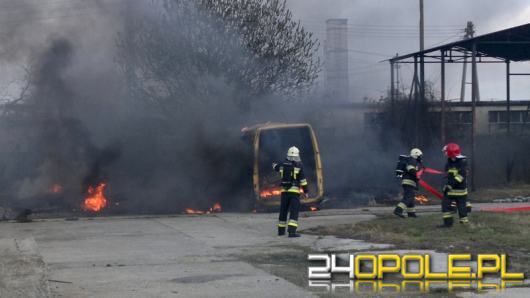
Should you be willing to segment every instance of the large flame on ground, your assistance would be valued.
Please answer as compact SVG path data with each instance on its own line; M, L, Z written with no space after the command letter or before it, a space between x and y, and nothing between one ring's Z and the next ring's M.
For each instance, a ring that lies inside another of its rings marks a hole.
M184 209L184 213L189 214L196 214L194 215L207 214L219 212L222 212L222 208L220 203L217 202L211 207L207 210L206 211L189 208Z
M260 191L260 198L264 199L268 199L272 197L279 196L281 196L282 189L279 187L273 187L275 188L270 188ZM304 193L303 188L300 188L300 193Z
M260 192L260 197L266 199L275 196L280 196L281 194L281 188L277 187L278 188L273 188L265 189Z
M201 210L198 210L190 208L187 208L183 211L187 214L204 214L205 212Z
M87 195L84 201L83 208L88 211L98 212L105 208L107 204L107 200L104 194L105 189L107 185L105 182L101 182L98 186L89 186L87 191Z

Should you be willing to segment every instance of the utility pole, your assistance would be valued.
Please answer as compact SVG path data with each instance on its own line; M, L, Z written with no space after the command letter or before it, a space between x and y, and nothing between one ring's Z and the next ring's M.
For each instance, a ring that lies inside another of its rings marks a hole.
M400 68L400 64L398 63L395 64L396 76L396 94L398 97L399 99L400 89L400 76L399 72Z
M420 76L419 88L420 90L419 99L416 103L416 120L415 122L417 134L416 138L417 142L416 146L422 146L423 138L423 131L418 128L423 122L423 110L425 106L425 79L424 56L424 2L423 0L419 0L420 14L419 30L420 32L420 45L419 64L420 68L419 72ZM419 135L421 133L422 135Z
M464 59L462 76L461 91L460 102L463 102L465 98L466 74L467 76L467 53L464 53ZM472 38L473 38L475 32L474 28L474 24L470 21L468 21L465 29L465 34L463 39L466 40Z
M420 0L420 56L420 90L420 100L416 103L420 105L416 107L417 113L416 122L416 126L420 125L424 122L423 119L426 105L425 92L425 56L423 52L425 49L425 26L423 10L423 0ZM421 133L418 137L418 142L417 146L422 146L423 144L424 131L419 129L417 126L417 131Z
M420 51L423 51L424 49L424 7L423 0L419 0L420 12Z

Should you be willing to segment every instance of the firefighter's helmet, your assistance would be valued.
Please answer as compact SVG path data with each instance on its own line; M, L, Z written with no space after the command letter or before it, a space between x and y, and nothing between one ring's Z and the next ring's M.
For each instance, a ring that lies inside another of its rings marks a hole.
M461 150L459 145L455 143L450 143L446 145L445 145L442 150L446 156L450 158L454 158L461 154Z
M417 148L413 148L412 150L411 148L410 155L411 157L417 160L421 158L423 154L421 150Z
M287 152L287 159L289 160L296 161L300 161L300 155L299 150L297 147L293 146L294 147L290 147Z

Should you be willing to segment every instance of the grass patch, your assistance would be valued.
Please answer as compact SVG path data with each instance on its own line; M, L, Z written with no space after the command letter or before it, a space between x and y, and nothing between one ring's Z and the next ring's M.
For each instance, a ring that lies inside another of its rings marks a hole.
M495 199L500 199L511 198L519 196L525 197L530 196L530 184L509 184L509 185L493 187L494 188L479 188L478 190L471 193L470 197L473 202L490 202Z
M410 249L428 249L450 253L494 253L499 254L504 253L509 256L509 267L513 270L529 273L530 263L530 213L514 213L510 214L475 212L469 216L471 223L467 226L456 223L452 229L440 229L435 226L442 223L441 214L433 214L421 216L415 219L404 219L393 216L386 216L358 223L314 228L306 230L303 233L322 235L333 235L339 237L365 240L370 242L395 244L397 248Z

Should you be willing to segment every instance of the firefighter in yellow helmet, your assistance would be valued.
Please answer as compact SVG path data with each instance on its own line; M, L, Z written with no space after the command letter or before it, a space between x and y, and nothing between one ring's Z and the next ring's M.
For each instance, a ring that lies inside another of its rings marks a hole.
M415 194L418 189L418 182L417 173L420 169L422 165L422 158L423 154L421 150L417 148L413 148L410 152L410 156L404 155L400 155L396 171L396 177L401 178L401 182L403 189L403 197L400 203L394 208L394 215L405 218L404 211L406 211L408 217L416 217L415 202Z
M308 191L308 184L304 174L303 165L300 158L300 152L298 148L294 146L288 149L286 160L279 164L273 162L273 169L281 174L281 201L278 228L278 235L280 236L285 235L286 227L288 232L289 237L300 237L300 234L296 233L298 226L298 213L299 215L301 188L303 191L303 195L306 195ZM287 216L289 212L289 219L287 222Z

